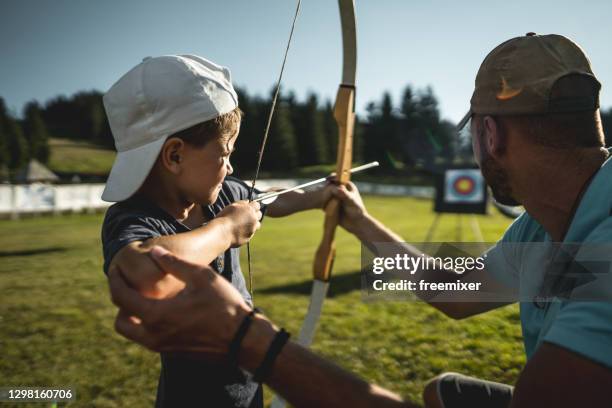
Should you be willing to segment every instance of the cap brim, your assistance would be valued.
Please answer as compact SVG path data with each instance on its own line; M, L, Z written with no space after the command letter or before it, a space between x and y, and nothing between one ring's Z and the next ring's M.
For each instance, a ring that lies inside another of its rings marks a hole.
M112 168L102 195L102 200L109 202L116 202L125 200L134 194L144 182L157 158L166 138L161 138L153 142L137 148L118 153Z
M461 132L466 125L470 120L472 116L473 113L471 109L470 109L464 116L457 125L456 128L456 130L457 132Z

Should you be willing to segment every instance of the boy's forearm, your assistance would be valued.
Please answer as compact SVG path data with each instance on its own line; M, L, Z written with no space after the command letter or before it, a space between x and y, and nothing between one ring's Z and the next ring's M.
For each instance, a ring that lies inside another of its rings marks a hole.
M410 403L403 402L399 396L387 390L369 383L334 364L327 361L293 342L288 342L275 361L272 372L266 382L295 407L329 407L348 406L357 408L364 407L387 407L402 408L412 407ZM249 330L242 347L239 361L241 366L251 372L257 368L263 359L269 346L276 333L276 329L269 321L262 317L257 317Z
M152 238L143 243L143 248L149 249L156 245L161 246L181 258L190 262L202 265L209 265L213 260L232 246L232 237L226 220L222 217L211 220L211 221L205 225L188 232Z
M273 203L269 204L265 215L275 218L290 215L297 212L314 209L319 209L323 207L323 189L319 189L309 191L297 190L280 195Z
M144 296L151 298L159 299L174 296L185 287L185 283L174 276L167 273L159 268L159 267L149 255L148 249L143 248L143 242L135 241L122 248L113 258L109 266L109 272L115 269L119 270L123 276L131 286Z
M185 283L175 277L160 270L149 255L149 250L156 245L161 246L190 262L202 265L208 265L219 255L231 246L231 235L227 231L226 219L220 218L213 220L206 225L185 233L152 238L142 242L134 242L128 245L118 252L112 260L110 268L117 266L131 285L145 296L153 298L161 298L172 297L185 287Z

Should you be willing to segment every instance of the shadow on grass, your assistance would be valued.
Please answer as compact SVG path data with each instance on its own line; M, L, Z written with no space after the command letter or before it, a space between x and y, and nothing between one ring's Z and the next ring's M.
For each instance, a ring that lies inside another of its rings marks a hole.
M58 247L49 247L47 248L43 248L23 250L7 251L0 250L0 258L9 257L28 256L44 254L59 252L65 252L68 248Z
M346 274L343 274L339 276L332 276L328 293L328 297L333 298L333 297L349 293L353 291L361 289L361 271L357 271ZM257 292L265 294L290 294L310 296L312 285L312 280L307 280L297 283L271 287L259 290Z

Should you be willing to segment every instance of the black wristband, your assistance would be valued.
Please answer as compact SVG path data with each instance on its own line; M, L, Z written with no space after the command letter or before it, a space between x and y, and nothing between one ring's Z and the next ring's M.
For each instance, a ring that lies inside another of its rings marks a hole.
M229 346L228 359L231 366L238 366L238 356L240 349L241 344L247 333L249 328L252 323L255 313L260 313L260 310L257 308L253 308L244 318L236 332Z
M261 364L255 371L253 377L253 381L261 383L270 373L272 369L273 364L275 360L278 356L289 339L290 335L285 329L281 328L271 343Z

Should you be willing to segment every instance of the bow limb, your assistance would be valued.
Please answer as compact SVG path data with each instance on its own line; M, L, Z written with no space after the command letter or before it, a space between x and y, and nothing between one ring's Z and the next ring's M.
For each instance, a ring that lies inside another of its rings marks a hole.
M337 164L336 169L337 181L342 184L348 183L350 179L350 169L352 161L353 134L355 117L354 111L356 64L356 28L354 0L338 0L340 12L343 43L343 64L342 81L338 91L334 109L334 116L339 129ZM309 307L298 338L298 343L307 347L312 343L317 324L328 289L335 255L335 233L339 220L341 206L338 199L331 199L325 207L325 214L323 238L316 252L313 267L314 278ZM272 403L271 408L285 408L285 402L277 396Z
M354 110L356 66L356 32L354 0L339 0L343 43L343 62L342 81L338 90L334 110L334 116L338 126L338 145L336 167L337 181L341 184L347 184L350 179L350 169L352 162L353 139L355 116ZM323 236L316 252L313 267L313 273L314 279L309 308L298 339L299 344L306 346L311 344L327 291L335 257L335 233L339 220L341 206L339 200L334 198L329 201L325 208L325 214Z
M350 169L352 162L354 125L355 119L354 106L357 53L356 46L356 25L354 0L338 0L341 20L343 47L343 60L342 81L338 90L334 110L334 117L338 126L338 143L336 167L337 181L341 184L347 184L350 179ZM313 268L314 279L326 282L330 279L335 253L335 244L334 240L336 228L339 222L340 210L340 201L334 198L326 205L325 210L324 232L322 240L316 252Z
M312 343L324 301L327 293L336 251L334 238L340 215L341 204L339 200L334 198L327 203L325 210L323 236L315 254L313 266L313 273L314 277L309 308L298 338L298 343L307 347ZM352 161L353 132L355 115L354 114L354 86L341 85L339 89L334 110L334 115L338 124L339 134L338 155L336 171L337 181L341 184L347 184L350 179L350 169Z
M355 116L354 111L354 86L341 85L339 89L334 110L334 115L338 125L339 133L338 155L336 171L338 183L345 185L350 181L350 169L352 162L352 157L353 135ZM333 198L326 205L325 210L324 231L322 240L316 252L313 268L313 274L315 279L327 282L330 278L335 256L335 231L339 221L341 205L339 199Z

